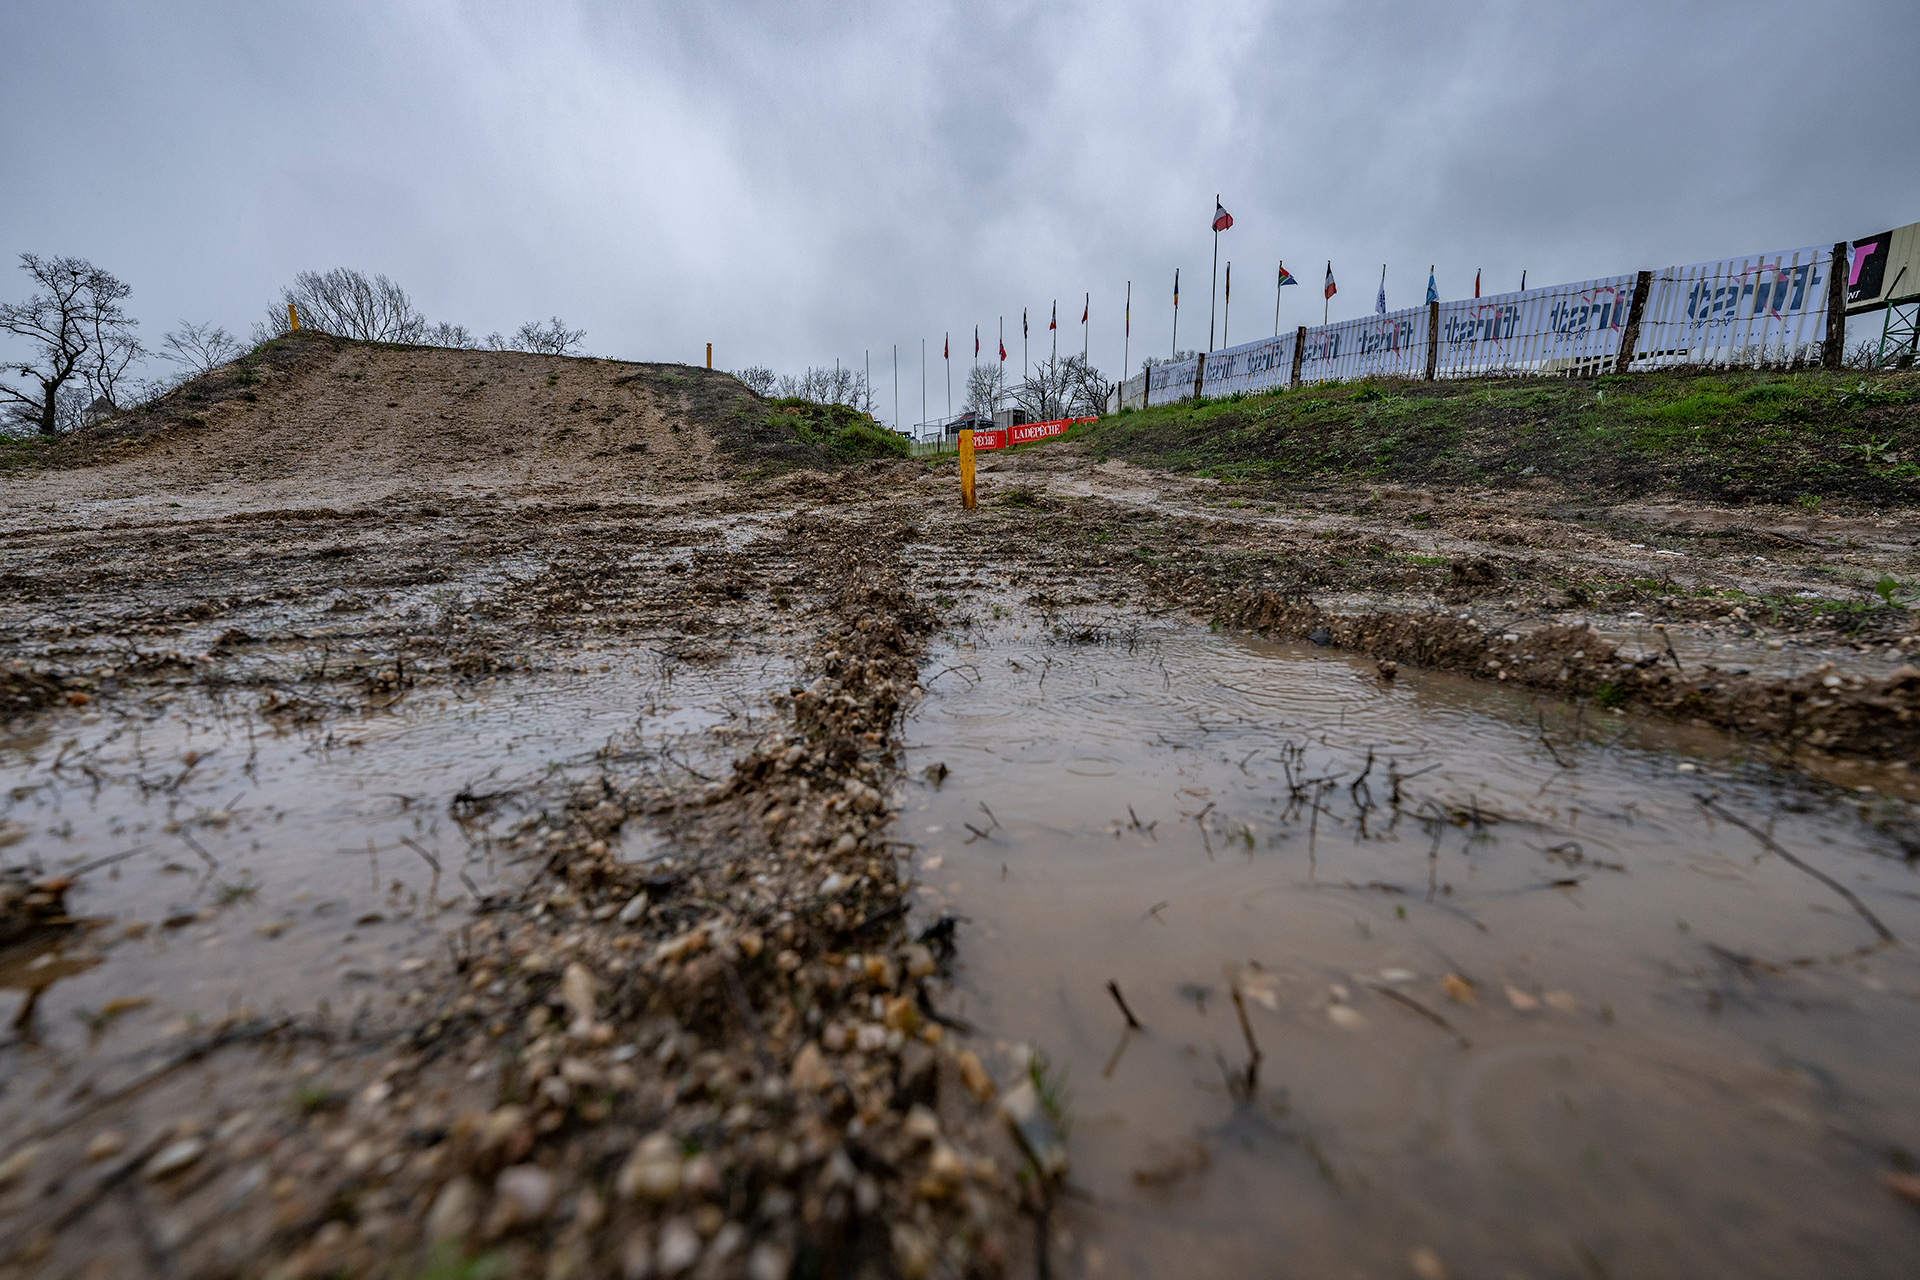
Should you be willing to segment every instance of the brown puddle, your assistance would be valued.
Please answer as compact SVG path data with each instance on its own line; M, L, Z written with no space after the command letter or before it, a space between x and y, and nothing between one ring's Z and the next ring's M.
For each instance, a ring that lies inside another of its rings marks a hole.
M900 837L915 843L923 917L962 915L955 1011L977 1025L1003 1083L1035 1049L1064 1077L1072 1165L1052 1252L1067 1274L1095 1276L1888 1276L1908 1273L1920 1222L1879 1180L1920 1151L1920 1084L1911 1068L1920 1025L1920 877L1860 805L1740 762L1707 732L1651 728L1459 679L1408 674L1384 683L1370 661L1304 647L1172 629L1073 647L1002 636L942 652L925 669L930 692L911 718ZM1698 802L1705 795L1856 896L1860 907ZM1262 1056L1251 1092L1235 986ZM1145 1029L1128 1034L1110 979ZM938 788L919 779L937 761L952 771ZM1869 915L1902 941L1881 947Z
M784 684L791 663L757 654L698 664L671 663L638 646L579 655L588 665L423 690L384 709L332 715L308 725L262 716L251 693L216 698L194 688L111 704L105 714L64 713L0 743L0 830L15 837L0 853L0 865L37 880L71 877L64 906L83 926L12 942L0 956L0 1120L16 1123L46 1081L70 1086L151 1046L237 1011L325 1011L344 1020L380 988L400 989L484 895L514 890L537 870L496 857L493 836L536 816L555 785L611 766L624 779L656 770L665 786L723 774L735 751L732 731L756 733L762 692ZM632 856L643 856L648 838L636 828L626 842Z

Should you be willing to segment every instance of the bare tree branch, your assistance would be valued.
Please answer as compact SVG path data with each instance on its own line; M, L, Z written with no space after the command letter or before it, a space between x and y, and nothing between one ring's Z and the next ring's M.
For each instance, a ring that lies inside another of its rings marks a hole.
M0 304L0 331L25 340L34 349L30 355L0 367L0 397L10 421L49 437L75 424L75 403L86 404L82 385L111 408L130 365L144 353L134 332L137 321L126 315L120 303L130 292L130 286L84 259L69 257L43 258L23 252L20 265L40 289L23 302ZM27 384L24 388L7 383L6 378Z

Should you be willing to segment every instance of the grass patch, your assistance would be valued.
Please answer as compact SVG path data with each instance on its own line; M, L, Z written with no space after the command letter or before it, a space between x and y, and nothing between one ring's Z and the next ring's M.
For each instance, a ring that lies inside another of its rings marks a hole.
M1350 388L1317 386L1141 410L1075 428L1069 435L1086 443L1096 456L1220 478L1316 482L1356 479L1411 484L1512 485L1535 477L1628 497L1661 492L1719 501L1817 502L1826 497L1881 503L1920 503L1920 373L1811 370L1648 373L1583 380L1535 378L1456 382L1377 379Z

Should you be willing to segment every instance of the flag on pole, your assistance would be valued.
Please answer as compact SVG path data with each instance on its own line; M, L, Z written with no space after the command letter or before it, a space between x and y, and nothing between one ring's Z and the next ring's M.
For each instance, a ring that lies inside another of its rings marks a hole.
M943 338L943 359L950 359L950 335Z
M1324 289L1324 298L1329 299L1338 292L1330 261L1327 266Z
M1028 316L1027 309L1023 306L1022 319L1022 336L1024 340L1028 335Z
M1052 312L1049 325L1049 330L1057 330L1057 299L1053 304Z
M1474 285L1474 298L1477 299L1481 296L1481 273L1480 269L1476 269L1476 273Z
M1434 272L1434 268L1431 264L1426 296L1427 303L1433 303L1439 300Z
M975 357L977 361L980 351L980 340L978 327L976 324L975 349Z
M1376 313L1384 315L1387 310L1384 288L1385 268L1383 263L1383 271L1375 306Z
M1174 308L1177 310L1180 295L1179 282L1179 268L1176 268L1176 276L1174 284L1173 297Z
M1283 263L1279 267L1277 287L1281 287L1297 284L1297 280L1289 273L1285 269Z
M1007 352L1004 344L1004 340L1002 339L999 346L999 358L1003 363L1007 358Z
M1231 264L1229 260L1227 266L1226 275L1225 294L1226 298L1230 300L1231 286Z
M1083 307L1082 325L1087 324L1090 311L1090 293L1088 293Z
M1216 200L1216 214L1212 224L1212 230L1217 233L1230 228L1233 224L1233 218Z

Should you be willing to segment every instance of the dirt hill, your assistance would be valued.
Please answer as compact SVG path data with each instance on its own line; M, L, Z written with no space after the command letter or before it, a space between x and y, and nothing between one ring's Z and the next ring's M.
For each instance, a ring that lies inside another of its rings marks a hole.
M714 432L727 410L752 410L763 403L726 374L682 366L348 342L317 334L276 341L140 410L64 440L29 477L8 482L17 507L81 503L103 515L115 507L178 503L204 516L221 511L442 501L484 496L551 502L556 498L698 496L718 487Z

